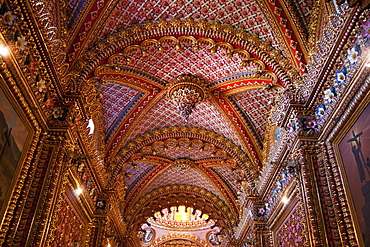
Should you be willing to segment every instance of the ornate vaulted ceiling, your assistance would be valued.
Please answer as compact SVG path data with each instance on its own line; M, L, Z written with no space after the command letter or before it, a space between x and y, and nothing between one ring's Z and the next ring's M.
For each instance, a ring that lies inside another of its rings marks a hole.
M89 147L99 151L104 173L101 178L107 189L120 190L123 212L135 212L138 216L132 215L130 220L150 217L157 201L165 197L172 203L179 205L202 198L202 211L219 209L220 215L214 214L223 228L234 227L239 213L237 202L239 193L245 189L254 190L256 181L263 167L267 147L273 135L273 126L269 120L273 103L281 90L294 87L301 80L310 42L316 35L314 27L316 11L313 1L271 1L267 0L251 1L206 1L202 0L184 1L180 0L168 1L69 0L66 15L50 2L48 8L54 11L54 21L58 27L58 16L67 15L64 32L66 56L65 62L57 69L63 73L64 94L70 96L82 95L85 99L85 111L95 122L94 144ZM193 83L205 95L187 118L180 114L179 106L171 99L169 93L177 83ZM173 199L182 193L185 200L181 201Z

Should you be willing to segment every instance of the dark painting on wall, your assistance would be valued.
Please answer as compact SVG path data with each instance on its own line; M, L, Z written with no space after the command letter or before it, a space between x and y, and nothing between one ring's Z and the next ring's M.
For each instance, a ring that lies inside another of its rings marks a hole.
M370 105L368 105L344 137L339 144L339 149L343 163L349 187L349 191L353 200L353 204L355 208L357 217L364 242L365 242L365 246L370 246Z
M13 107L9 101L1 88L0 89L0 209L1 209L11 188L13 178L16 172L18 164L20 161L22 150L28 135L28 132L24 124Z

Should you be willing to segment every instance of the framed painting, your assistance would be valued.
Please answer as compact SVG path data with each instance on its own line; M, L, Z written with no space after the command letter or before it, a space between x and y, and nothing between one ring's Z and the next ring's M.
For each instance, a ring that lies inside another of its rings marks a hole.
M17 179L22 161L25 157L25 155L31 134L31 129L27 126L27 122L21 111L19 109L16 101L12 97L12 95L8 92L3 80L1 80L0 83L1 87L0 88L0 202L1 216L4 212L6 203L9 199Z
M357 232L358 238L364 242L364 246L370 246L370 110L369 97L367 97L365 101L366 105L360 106L347 123L343 130L343 133L338 141L337 151L339 152L338 157L344 171L345 172L341 174L345 182L347 198L349 199L351 208L355 212L354 216L358 231Z

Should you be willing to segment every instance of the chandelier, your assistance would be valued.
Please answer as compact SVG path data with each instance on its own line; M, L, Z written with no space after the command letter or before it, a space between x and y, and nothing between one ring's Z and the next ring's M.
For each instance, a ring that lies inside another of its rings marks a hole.
M151 226L155 226L159 228L171 230L200 230L209 229L215 225L215 221L209 218L209 215L204 213L199 210L196 210L191 207L187 207L183 205L178 206L174 206L169 208L171 209L165 208L161 210L163 211L154 213L154 217L148 218L147 221Z
M174 102L177 106L180 112L180 115L184 117L187 122L189 117L196 105L203 101L205 97L205 92L203 88L204 84L202 80L195 76L188 74L184 75L181 75L174 80L174 81L169 84L167 94L168 98Z

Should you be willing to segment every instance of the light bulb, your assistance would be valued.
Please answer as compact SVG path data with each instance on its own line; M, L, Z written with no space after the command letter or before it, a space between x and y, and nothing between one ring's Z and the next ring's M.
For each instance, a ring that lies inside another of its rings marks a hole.
M83 191L82 188L78 187L75 191L75 195L77 196L81 195Z
M2 45L0 45L0 55L3 56L8 56L9 54L9 50L6 46Z
M282 199L282 201L285 205L286 204L289 202L289 197L288 199L285 195Z

